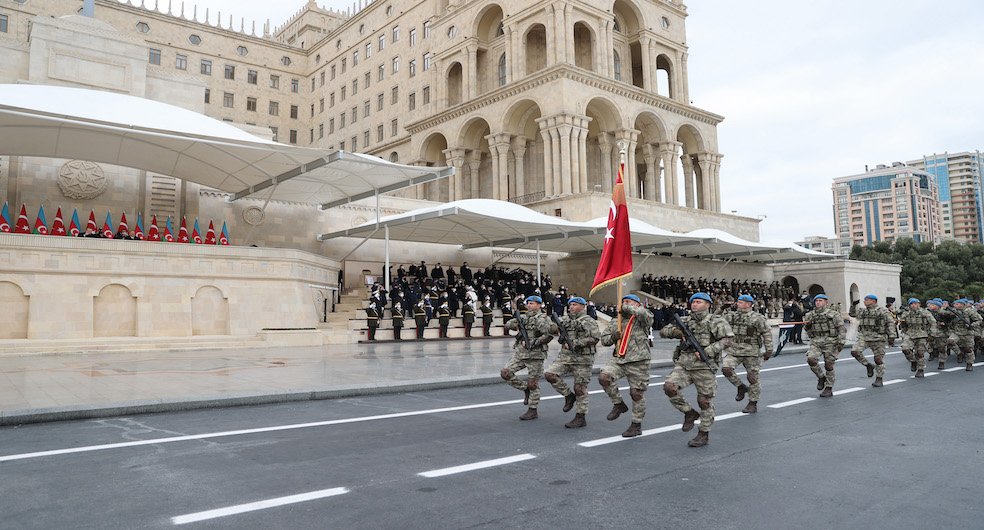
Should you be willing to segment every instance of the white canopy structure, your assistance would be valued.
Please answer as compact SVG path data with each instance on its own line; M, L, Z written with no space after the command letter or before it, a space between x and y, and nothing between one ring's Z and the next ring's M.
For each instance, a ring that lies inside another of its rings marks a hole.
M454 169L398 165L372 156L286 145L259 138L228 124L189 110L147 99L109 92L54 86L0 84L0 150L2 154L86 160L145 170L178 178L231 194L233 200L255 195L264 190L263 199L317 204L326 208L452 175Z

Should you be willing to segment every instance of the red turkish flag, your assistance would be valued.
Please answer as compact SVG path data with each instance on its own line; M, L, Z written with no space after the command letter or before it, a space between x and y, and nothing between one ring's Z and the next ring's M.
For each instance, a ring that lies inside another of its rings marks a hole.
M86 229L87 233L90 229L93 231L98 231L98 227L96 221L94 211L90 209L90 215L87 222Z
M152 220L145 240L154 241L161 241L161 238L158 226L157 227L156 215L152 215Z
M216 237L213 220L210 220L210 223L206 233L205 244L214 245L218 244L217 243Z
M625 164L620 164L618 175L613 191L605 236L600 260L589 296L602 287L631 275L633 266L632 257L631 232L629 226L629 219L622 176Z
M181 226L180 224L179 232L178 236L176 240L179 243L190 243L187 227L186 218L182 216Z
M57 236L64 236L68 235L67 231L64 224L60 207L57 210L56 215L51 227L50 234Z
M27 234L31 234L31 229L26 210L26 205L22 204L19 216L14 229L14 233Z

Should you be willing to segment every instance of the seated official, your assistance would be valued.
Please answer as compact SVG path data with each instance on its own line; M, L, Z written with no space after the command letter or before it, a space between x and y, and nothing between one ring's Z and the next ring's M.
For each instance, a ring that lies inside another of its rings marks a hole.
M80 234L79 237L96 238L105 238L102 232L98 230L91 228L87 228L85 232Z
M128 230L124 228L120 228L112 239L123 240L132 240L134 239L130 234Z

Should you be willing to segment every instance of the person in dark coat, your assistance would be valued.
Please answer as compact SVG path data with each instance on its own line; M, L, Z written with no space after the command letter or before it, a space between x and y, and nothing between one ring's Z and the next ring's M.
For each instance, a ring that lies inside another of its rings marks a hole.
M402 340L401 334L404 321L404 316L401 308L395 307L393 311L392 318L394 340Z
M420 301L415 307L413 313L416 326L416 339L424 339L424 331L427 325L427 313L424 305L424 301Z
M443 302L437 311L439 322L439 338L448 338L448 328L451 314L447 302Z
M465 337L471 337L471 331L473 324L475 320L475 310L472 302L470 300L465 303L463 310L463 323L465 331Z
M487 337L491 336L490 332L490 328L493 322L494 313L490 303L490 298L485 298L485 299L480 309L482 316L483 336Z
M462 280L467 284L472 284L473 277L471 269L467 266L467 262L463 262L462 266L460 268L460 275Z
M444 271L442 268L440 263L437 263L435 267L431 270L431 277L435 282L439 280L444 279Z
M367 319L367 341L375 341L375 334L379 324L379 314L377 311L377 307L375 303L370 303L368 308L366 309Z

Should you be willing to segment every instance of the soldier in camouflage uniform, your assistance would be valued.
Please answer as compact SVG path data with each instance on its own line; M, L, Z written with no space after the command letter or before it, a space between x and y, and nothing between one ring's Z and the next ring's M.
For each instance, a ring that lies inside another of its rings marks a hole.
M915 372L915 378L924 378L925 362L925 355L929 347L930 334L937 333L935 316L927 310L921 307L921 300L914 298L910 298L907 303L908 309L901 312L899 317L900 327L905 334L902 344L902 350L905 355L906 359L910 361L910 369Z
M882 387L885 370L884 359L886 344L894 346L894 341L897 337L897 327L893 316L887 308L877 306L877 296L869 294L864 297L864 308L857 308L859 301L853 301L849 314L858 319L858 336L851 353L856 360L866 367L868 378L877 375L872 387ZM875 360L874 365L864 357L863 352L868 348L872 350Z
M742 401L748 392L749 401L742 413L756 413L761 391L760 378L761 363L769 359L774 353L772 334L765 317L751 309L755 299L749 295L745 294L738 297L736 304L736 310L725 313L724 318L732 328L734 339L723 364L722 371L727 380L737 387L736 401ZM749 384L745 386L735 372L735 368L740 365L746 369L746 376ZM764 347L764 356L761 352Z
M815 308L804 316L804 327L810 338L810 346L807 352L807 358L809 366L818 379L817 389L822 391L819 397L833 397L832 388L835 382L835 363L844 346L846 335L846 330L843 319L839 310L829 304L828 296L819 294L814 297L813 304ZM823 368L820 367L819 359L822 354L824 363Z
M975 336L975 358L984 355L984 324ZM977 313L984 319L984 300L977 302L974 306Z
M982 317L973 309L969 300L965 299L954 300L952 312L955 318L951 321L951 329L956 337L956 344L959 349L958 362L966 362L966 371L973 371L973 364L975 360L974 347L974 337L981 328Z
M526 299L527 312L525 316L514 317L505 323L505 329L517 331L521 326L525 329L529 339L529 344L524 343L521 332L516 334L515 352L511 360L500 372L501 377L514 387L525 392L524 405L528 405L528 410L519 419L528 420L537 419L537 409L540 396L538 385L539 378L543 375L543 364L547 354L547 346L557 329L541 310L543 300L538 296L531 296ZM526 382L517 377L516 372L523 369L529 370Z
M575 416L571 421L565 424L565 428L580 428L586 425L585 415L588 409L588 394L587 390L596 351L596 345L600 338L600 331L597 322L585 313L586 301L581 297L573 297L568 301L568 314L561 318L561 324L566 331L571 344L563 344L560 354L553 364L545 371L544 377L553 387L559 393L565 397L564 412L569 412L576 405ZM574 387L572 392L562 377L570 373L574 375Z
M599 382L612 401L614 406L606 418L612 422L629 409L621 396L616 382L625 376L629 384L632 403L632 421L629 428L621 434L624 438L642 435L641 424L646 411L645 395L650 379L650 365L651 355L649 343L649 335L653 322L653 317L649 310L643 307L638 296L631 294L622 297L620 309L621 326L618 319L613 319L602 334L601 341L604 346L616 345L612 358L599 375Z
M938 299L927 300L927 309L934 318L936 322L936 326L931 329L929 337L930 359L938 358L938 369L941 370L945 368L945 362L948 356L948 350L951 345L949 339L949 329L952 316L942 311L943 304L942 300Z
M709 358L711 366L698 359L695 351L686 343L683 330L672 323L661 329L660 335L665 338L678 338L682 340L674 352L674 370L663 385L664 391L672 405L684 414L683 432L691 431L697 418L701 420L698 434L687 443L691 447L705 446L709 440L708 432L714 421L713 399L717 386L715 373L720 365L724 350L731 346L734 334L727 321L721 316L711 314L710 309L713 300L707 293L697 292L690 297L691 313L682 319L701 345ZM693 383L697 390L697 399L701 412L696 412L682 395L682 390Z

